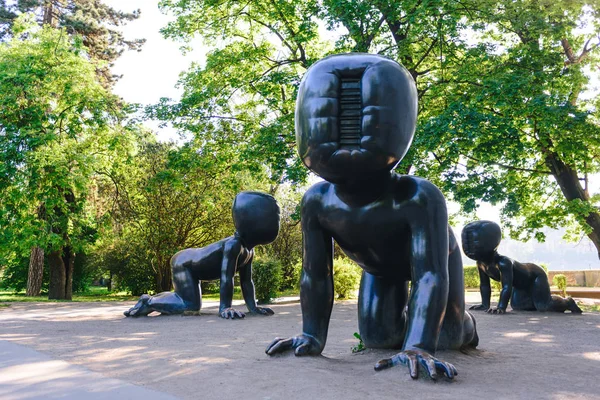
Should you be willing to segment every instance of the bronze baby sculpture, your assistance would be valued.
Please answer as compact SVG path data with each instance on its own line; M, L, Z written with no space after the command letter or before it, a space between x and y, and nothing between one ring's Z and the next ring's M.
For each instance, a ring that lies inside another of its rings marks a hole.
M465 311L462 262L458 245L448 225L445 200L439 189L425 179L390 172L405 155L411 143L416 126L417 94L415 83L408 71L394 61L378 55L360 54L345 54L328 57L314 64L306 73L299 88L296 110L296 136L299 154L306 166L326 180L312 186L303 197L301 211L304 252L300 294L304 332L288 339L277 338L265 350L270 355L291 349L298 355L319 355L325 346L333 301L333 240L363 269L358 302L359 332L366 346L372 348L397 348L402 350L393 357L378 362L374 369L379 370L401 363L407 364L412 378L418 378L419 363L434 380L440 371L451 379L458 373L454 366L433 357L436 349L457 349L478 344L474 318ZM408 281L413 284L409 294Z
M253 249L256 245L269 243L275 240L279 231L280 210L275 199L270 195L258 192L241 192L235 198L232 209L236 232L232 236L202 248L192 248L180 251L172 257L171 262L175 292L163 292L153 296L142 295L138 303L123 315L132 317L145 316L155 311L165 314L178 314L188 311L199 311L201 307L200 281L220 279L220 304L219 313L222 318L244 318L244 313L232 308L232 302L235 272L239 272L242 293L248 310L253 313L272 316L273 312L270 308L257 306L251 268L254 253Z
M482 304L470 307L474 310L483 310L493 314L505 314L510 299L513 310L542 311L549 311L562 312L569 310L574 313L583 312L572 298L564 298L551 294L547 275L541 267L532 263L522 263L498 254L497 249L502 237L500 226L492 221L481 220L469 223L462 229L462 246L465 254L470 258L476 261L480 279L480 291L482 299ZM498 304L495 308L490 308L490 299L491 295L490 278L503 283Z

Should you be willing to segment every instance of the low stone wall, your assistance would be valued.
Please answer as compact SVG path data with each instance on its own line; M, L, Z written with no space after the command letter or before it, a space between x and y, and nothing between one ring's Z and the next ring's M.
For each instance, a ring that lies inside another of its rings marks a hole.
M567 282L567 286L595 287L600 287L600 270L582 270L578 271L548 271L548 278L551 286L553 283L553 277L558 274L562 274L566 276Z

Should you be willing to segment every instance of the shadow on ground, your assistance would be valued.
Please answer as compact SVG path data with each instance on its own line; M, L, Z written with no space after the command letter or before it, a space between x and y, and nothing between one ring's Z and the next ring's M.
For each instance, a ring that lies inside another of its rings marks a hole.
M394 355L393 351L371 350L352 355L350 348L358 342L352 335L357 329L355 301L335 304L330 326L328 342L323 357L266 356L264 350L273 338L291 336L301 331L301 312L299 304L274 305L275 316L267 317L250 315L243 320L224 320L218 317L216 307L205 308L201 316L163 316L134 319L123 317L122 312L134 303L16 303L0 310L0 339L26 346L51 356L102 374L183 398L232 398L240 395L252 399L349 399L410 397L425 398L527 398L548 399L571 398L600 398L600 380L596 377L600 367L600 313L587 313L580 315L526 312L512 312L506 315L475 313L480 337L480 350L466 353L446 351L437 353L439 358L454 363L459 373L454 382L426 380L412 381L405 367L401 366L375 373L372 366L380 359ZM26 358L22 366L28 367Z

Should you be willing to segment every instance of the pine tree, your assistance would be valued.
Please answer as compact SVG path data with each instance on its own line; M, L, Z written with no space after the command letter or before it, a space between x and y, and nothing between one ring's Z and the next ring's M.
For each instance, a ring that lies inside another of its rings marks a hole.
M110 68L116 59L126 50L140 50L145 40L141 39L126 40L119 29L119 27L139 17L141 11L137 10L130 13L119 11L105 4L100 0L18 0L14 5L7 4L6 0L0 0L0 41L10 37L12 24L17 15L26 12L33 12L37 17L39 24L65 28L68 33L80 36L96 69L97 76L101 84L108 88L113 85L118 78L110 73Z

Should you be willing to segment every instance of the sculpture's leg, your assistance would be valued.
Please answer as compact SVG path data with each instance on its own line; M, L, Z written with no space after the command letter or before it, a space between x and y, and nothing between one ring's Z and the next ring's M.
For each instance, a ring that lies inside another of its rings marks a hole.
M527 290L519 289L513 287L513 293L511 299L511 306L513 310L522 311L535 311L536 307L531 294L532 290L528 291Z
M175 264L172 267L175 292L163 292L153 296L146 295L142 295L136 305L124 313L124 315L134 317L145 316L154 311L164 314L180 314L186 311L199 311L201 306L201 295L199 286L199 282L193 275L192 271L181 265Z
M464 275L460 250L453 234L452 230L449 230L449 243L450 251L448 261L449 283L448 301L443 323L438 342L437 349L458 349L469 346L476 347L479 341L476 330L475 320L472 314L465 310Z
M582 311L571 297L566 298L560 297L562 296L551 295L549 282L545 273L543 276L539 276L535 279L532 292L532 295L535 306L538 311L546 311L563 312L569 310L574 313L582 313Z
M406 316L405 308L408 296L408 281L398 281L388 278L377 277L363 271L360 286L358 305L359 332L366 347L371 348L401 348L404 340Z

